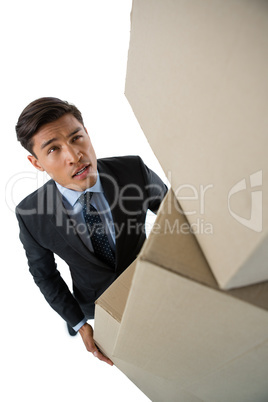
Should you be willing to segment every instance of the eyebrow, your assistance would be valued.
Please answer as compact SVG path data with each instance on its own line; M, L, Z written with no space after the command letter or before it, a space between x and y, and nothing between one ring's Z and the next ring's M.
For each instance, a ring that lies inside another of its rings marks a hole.
M41 146L41 150L43 149L55 141L57 141L57 137L54 137L49 140L44 142ZM77 127L76 129L69 134L68 133L67 138L69 138L73 136L82 129L81 127Z

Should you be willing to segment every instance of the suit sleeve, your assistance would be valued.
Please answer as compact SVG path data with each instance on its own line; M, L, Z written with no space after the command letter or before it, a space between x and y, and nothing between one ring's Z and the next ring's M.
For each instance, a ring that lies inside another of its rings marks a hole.
M23 245L28 260L29 270L33 277L34 281L50 305L64 320L68 322L70 326L75 327L78 323L84 319L84 315L79 305L72 295L66 283L62 278L55 262L54 254L50 250L46 249L39 244L38 243L27 228L25 223L19 213L16 210L16 215L19 223L20 231L20 239Z
M144 163L140 157L139 159L141 168L145 182L145 189L147 194L146 205L147 209L150 209L152 212L157 213L158 209L168 190L167 187L156 173L147 167Z

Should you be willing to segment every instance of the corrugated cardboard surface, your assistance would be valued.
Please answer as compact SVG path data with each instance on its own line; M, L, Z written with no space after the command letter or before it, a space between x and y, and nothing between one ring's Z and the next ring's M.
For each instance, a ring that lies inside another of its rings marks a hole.
M259 0L255 1L233 0L206 2L191 0L133 0L132 22L126 84L126 95L140 124L180 201L190 223L197 226L196 236L220 286L225 289L249 285L268 279L268 217L266 207L268 203L268 160L267 156L268 140L267 134L268 122L267 104L268 100L268 2ZM205 229L211 227L213 235L204 234Z
M209 309L204 311L204 300L196 302L198 296L195 292L192 300L192 286L184 298L182 293L178 299L176 284L178 276L161 268L152 265L152 271L143 271L149 278L142 277L142 284L146 287L146 291L142 290L141 299L138 295L139 303L131 296L134 312L126 311L125 315L130 321L126 331L121 327L119 322L98 305L96 307L95 338L102 350L112 359L116 366L132 380L152 401L160 402L167 401L199 402L204 401L217 402L236 401L251 402L266 401L268 392L266 379L268 356L267 342L256 346L264 328L260 329L258 318L254 312L253 321L248 321L248 308L244 317L243 312L236 309L240 315L234 329L230 328L230 319L222 314L222 305L218 312L214 300L208 304ZM255 339L253 348L246 353L241 354L243 337L248 339L252 338L252 332ZM223 358L216 370L212 369L208 375L204 375L205 369L220 357ZM161 280L161 286L154 287L155 274L159 269L164 276ZM233 339L238 346L238 350L234 352L236 356L225 364L221 364L234 349ZM114 349L116 345L120 347L126 347L127 355L119 358ZM197 379L187 387L182 382L188 374L190 380ZM267 314L263 323L262 309L258 309L262 324L267 326ZM248 327L243 333L243 327L239 328L239 324L242 320L244 326L252 326L248 335ZM228 330L218 326L225 321L228 325ZM120 288L116 282L111 286L120 293ZM200 322L206 316L206 322L201 322L201 328L196 318L196 314ZM134 362L129 355L130 351L134 352ZM133 289L141 289L137 282ZM197 308L197 313L190 312L192 308ZM123 342L117 338L120 331ZM182 311L177 307L180 299ZM232 304L230 310L234 317L234 313ZM181 326L180 331L178 327L179 321ZM182 288L186 293L184 283ZM171 301L172 309L168 306ZM183 277L182 281L189 281ZM153 297L150 296L153 288ZM149 264L143 261L142 264Z
M132 281L135 270L136 259L117 279L102 295L96 302L96 305L98 305L105 310L114 318L120 323L124 311Z
M97 325L95 325L94 332L94 338L96 343L100 348L103 353L107 356L111 358L112 357L117 338L120 328L120 323L103 307L97 303L95 309L95 316Z
M153 401L201 401L222 402L228 400L255 402L264 401L268 394L267 374L268 370L267 348L268 338L267 282L262 284L258 291L252 292L253 286L244 288L244 300L240 300L228 291L219 290L194 235L190 233L169 231L175 227L179 228L186 223L185 218L178 210L178 204L171 189L162 204L153 229L137 261L134 276L132 267L128 282L128 292L124 286L122 300L125 307L120 323L104 309L108 306L112 312L113 295L110 300L109 295L117 294L120 299L120 280L116 281L98 301L95 326L97 342L120 369ZM248 294L255 300L253 305L248 299ZM101 300L104 295L105 303Z
M224 401L228 400L245 401L259 401L268 395L267 373L268 367L267 353L268 337L268 312L209 288L144 261L139 261L113 354L118 358L157 376L169 381L169 389L174 391L178 386L201 400L210 401ZM162 395L164 401L169 391L164 389ZM251 373L251 377L247 378L247 373Z

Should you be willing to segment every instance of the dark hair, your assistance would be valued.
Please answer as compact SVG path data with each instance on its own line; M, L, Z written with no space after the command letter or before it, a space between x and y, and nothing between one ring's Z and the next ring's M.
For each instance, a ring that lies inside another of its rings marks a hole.
M25 149L35 156L33 152L33 137L42 126L55 121L64 115L69 113L73 115L82 125L84 125L82 116L80 111L74 105L70 104L66 101L63 101L57 98L49 97L44 97L36 100L30 103L22 112L20 116L16 125L16 131L18 140Z

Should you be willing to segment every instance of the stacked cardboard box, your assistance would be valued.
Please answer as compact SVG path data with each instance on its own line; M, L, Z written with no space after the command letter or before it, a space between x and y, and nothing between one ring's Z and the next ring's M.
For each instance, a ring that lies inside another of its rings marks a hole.
M130 379L153 401L256 401L266 401L268 393L267 374L268 368L268 282L226 291L220 289L196 240L184 215L179 212L180 207L171 189L162 205L154 227L143 249L135 263L101 296L96 305L95 339L99 346Z
M129 378L153 401L266 401L268 397L268 265L268 218L263 206L268 205L268 160L267 156L268 100L268 8L266 2L225 1L203 2L192 0L133 0L132 24L126 85L126 95L152 147L171 183L172 188L161 207L154 227L137 260L98 300L96 307L95 338L100 347Z
M268 279L268 211L262 211L262 205L268 205L268 160L267 156L268 142L267 130L268 126L268 9L266 1L218 0L209 2L193 0L134 0L132 12L132 23L126 82L126 95L149 142L170 181L183 209L191 223L201 226L196 235L220 286L225 289L249 284ZM213 231L213 236L204 236L204 229Z

